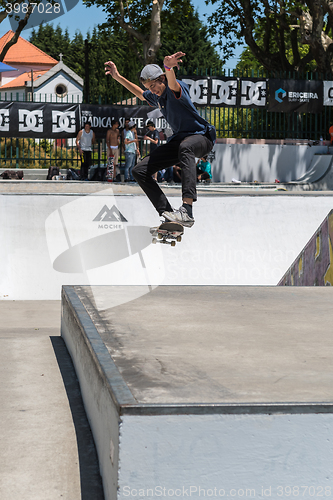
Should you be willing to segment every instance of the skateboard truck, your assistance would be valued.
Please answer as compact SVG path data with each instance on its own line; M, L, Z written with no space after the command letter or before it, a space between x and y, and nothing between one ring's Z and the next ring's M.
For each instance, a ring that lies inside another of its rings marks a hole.
M181 242L184 231L184 227L180 223L172 222L163 222L160 226L154 227L150 229L150 233L151 233L153 237L152 242L153 244L160 243L165 244L169 244L174 247L176 244L176 242Z

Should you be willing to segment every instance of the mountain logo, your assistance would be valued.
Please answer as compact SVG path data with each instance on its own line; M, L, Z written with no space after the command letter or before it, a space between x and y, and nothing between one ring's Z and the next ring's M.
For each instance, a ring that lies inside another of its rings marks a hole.
M128 222L127 220L118 209L114 204L110 210L105 204L104 206L93 220L93 221L104 222Z

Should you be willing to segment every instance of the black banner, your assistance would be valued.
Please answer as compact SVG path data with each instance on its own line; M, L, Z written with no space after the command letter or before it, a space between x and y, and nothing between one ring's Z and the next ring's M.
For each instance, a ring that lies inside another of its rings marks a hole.
M268 111L281 112L320 113L323 108L323 81L306 80L269 79L269 94Z
M172 134L172 132L168 124L158 108L155 108L147 105L133 106L129 107L123 106L112 106L114 105L105 106L82 104L81 107L81 128L83 128L86 121L90 121L93 130L97 138L105 138L107 130L111 127L111 123L113 119L118 120L121 128L124 127L125 122L125 118L135 121L137 126L138 136L141 138L146 134L147 130L146 124L148 120L152 120L158 130L163 130L167 137Z
M0 136L6 137L55 138L67 138L76 137L79 129L79 104L34 103L18 102L0 102Z

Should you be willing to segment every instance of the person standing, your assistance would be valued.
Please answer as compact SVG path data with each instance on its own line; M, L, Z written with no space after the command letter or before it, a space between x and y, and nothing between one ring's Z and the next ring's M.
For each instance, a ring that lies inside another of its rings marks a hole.
M136 156L138 152L138 148L137 144L138 140L135 138L135 134L136 124L134 121L130 121L128 125L128 130L125 134L125 182L134 181L132 174L132 170L135 164Z
M156 130L155 125L152 121L148 121L147 123L148 131L144 137L144 141L145 140L150 143L149 146L149 153L151 153L159 146L160 142L159 132ZM154 180L157 181L158 179L158 172L155 172L153 175Z
M114 169L113 180L115 180L118 172L120 174L119 165L118 167L119 155L120 134L119 129L119 120L112 120L111 125L111 129L108 129L106 136L107 152L108 157L114 156Z
M81 170L80 174L81 176L81 180L88 180L88 172L91 165L92 151L92 146L95 142L95 134L91 128L91 122L87 121L84 126L84 128L80 130L77 136L76 140L76 144L78 148L81 158Z
M178 66L185 54L181 51L164 58L165 74L157 64L147 64L141 72L140 81L146 90L131 82L119 73L114 62L110 61L105 63L105 71L142 101L146 100L151 106L158 107L173 131L173 135L169 138L167 143L160 146L136 165L133 169L132 174L146 194L159 214L169 221L179 222L185 226L190 227L195 223L192 205L197 198L196 187L196 159L205 156L212 150L216 137L215 127L209 124L197 111L191 100L188 85L177 79L173 68ZM174 165L178 163L181 168L183 205L177 210L173 210L167 198L159 186L152 177L155 172Z
M159 133L155 127L155 125L152 121L148 121L147 123L148 131L144 137L144 140L148 141L150 144L150 153L151 153L159 146L160 142L160 140Z

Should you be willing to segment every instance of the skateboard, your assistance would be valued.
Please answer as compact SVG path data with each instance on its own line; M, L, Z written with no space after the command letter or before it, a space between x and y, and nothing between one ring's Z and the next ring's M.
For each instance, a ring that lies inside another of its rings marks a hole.
M113 182L114 174L114 157L113 155L109 157L108 158L106 174L106 180L109 182Z
M184 233L184 227L182 224L175 222L170 222L166 221L168 222L164 222L159 226L150 228L150 232L153 236L152 243L155 244L158 242L164 244L170 244L171 246L175 246L176 242L180 242Z

